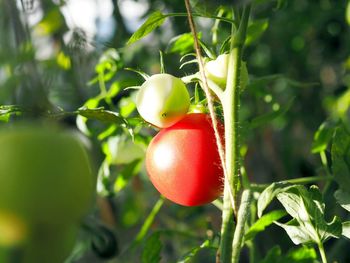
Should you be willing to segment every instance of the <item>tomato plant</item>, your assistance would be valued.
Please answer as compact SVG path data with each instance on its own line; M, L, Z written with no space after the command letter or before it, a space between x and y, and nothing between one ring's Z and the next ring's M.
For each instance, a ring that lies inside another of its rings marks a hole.
M185 85L181 80L169 74L157 74L152 76L143 83L137 95L136 102L138 111L144 120L158 127L162 128L169 127L184 117L188 110L190 105L190 97Z
M0 7L0 262L97 262L104 261L153 263L166 262L220 263L313 262L350 262L350 254L346 252L350 236L350 66L349 49L350 1L263 0L217 1L176 0L172 1L76 1L2 0ZM92 176L85 150L70 132L47 127L58 122L80 129L93 154L97 174ZM221 120L215 140L211 125L215 119ZM166 197L179 205L167 201L155 191L154 186ZM81 9L89 12L80 24ZM95 190L98 196L96 204L92 204ZM139 73L145 80L141 81L135 73ZM31 125L18 125L23 120ZM218 150L224 166L222 170Z
M220 196L222 192L223 182L223 174L220 160L216 145L214 133L209 116L202 113L193 113L186 116L181 120L172 126L162 130L153 138L147 150L146 157L146 166L150 179L159 192L172 201L179 204L189 206L193 206L205 204L214 200ZM222 134L223 134L222 126L220 126Z

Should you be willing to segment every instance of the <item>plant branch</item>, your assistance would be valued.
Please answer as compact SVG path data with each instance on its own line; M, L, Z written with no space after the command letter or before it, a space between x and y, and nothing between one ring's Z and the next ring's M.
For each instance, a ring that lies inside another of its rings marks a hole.
M233 240L232 255L232 263L238 263L239 261L240 252L242 247L243 242L244 230L245 224L248 218L250 211L250 207L252 196L251 191L249 190L244 190L242 194L242 197L240 205L237 216L237 223L235 231Z
M323 175L319 176L305 177L298 178L295 178L287 180L280 181L281 183L300 184L306 184L315 182L320 181L329 181L334 179L334 176L330 175L325 176ZM263 191L263 190L269 186L269 184L251 184L250 187L251 190L259 192Z
M323 244L321 241L318 245L319 251L321 256L322 262L323 263L327 263L327 260Z

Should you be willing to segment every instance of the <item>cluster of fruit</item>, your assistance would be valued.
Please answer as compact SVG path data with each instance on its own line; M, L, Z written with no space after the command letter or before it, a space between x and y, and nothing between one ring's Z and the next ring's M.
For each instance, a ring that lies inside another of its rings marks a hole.
M161 129L159 133L153 138L148 147L146 154L146 168L151 181L157 190L168 199L178 204L189 206L195 206L210 203L221 195L223 186L223 172L210 117L204 113L188 113L190 102L190 96L185 85L180 79L168 74L156 74L147 79L140 88L136 100L137 109L143 119L149 123ZM224 137L224 129L222 123L218 123L220 134Z

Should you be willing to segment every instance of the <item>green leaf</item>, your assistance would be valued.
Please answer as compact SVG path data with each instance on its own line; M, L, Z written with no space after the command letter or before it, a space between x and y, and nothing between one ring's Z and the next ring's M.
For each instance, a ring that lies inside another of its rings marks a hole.
M336 181L341 188L345 187L344 191L348 192L350 191L348 187L350 184L350 169L349 171L350 157L349 149L350 145L350 134L346 130L343 124L342 126L337 127L333 138L333 142L331 151L332 157L332 170Z
M342 225L342 236L344 236L349 239L350 239L350 221L345 221L347 222L343 222Z
M259 39L262 35L267 29L269 25L269 23L268 19L264 19L260 20L256 20L248 26L247 33L247 35L245 43L246 45L250 45Z
M278 200L279 200L286 210L293 218L293 219L286 224L276 223L277 224L285 229L292 241L297 244L312 242L318 244L327 240L332 237L337 238L341 237L342 228L340 219L335 216L331 222L326 222L324 217L325 205L322 199L322 196L319 190L316 186L311 186L308 191L303 185L294 185L285 188L276 195Z
M350 193L342 190L341 188L334 193L334 197L336 198L337 203L343 207L345 209L350 212Z
M207 56L208 57L213 60L216 59L216 56L214 51L204 42L199 39L199 43L203 50Z
M129 45L139 40L147 35L163 24L165 20L166 16L159 11L155 11L155 12L151 14L148 18L141 26L130 38L127 43L127 45Z
M156 233L152 235L146 240L146 242L144 248L142 252L142 256L141 259L142 263L159 263L161 259L161 255L160 255L162 247L162 244L160 240L160 233Z
M133 98L129 96L130 97L125 97L121 99L119 103L120 111L120 115L125 118L129 117L131 114L136 109L136 105Z
M314 136L314 138L311 151L313 152L311 153L318 153L322 152L326 150L332 138L334 131L334 123L330 122L331 121L327 121L323 123L320 126Z
M144 222L144 223L140 230L135 239L135 243L137 243L143 239L144 239L155 219L155 218L159 212L164 203L164 201L165 199L161 196L152 209L150 213Z
M287 255L282 255L282 252L280 246L276 246L274 247L268 251L268 253L265 258L261 261L258 263L314 263L318 262L317 259L317 254L314 248L311 248L304 246L298 248L294 248L288 251Z
M287 223L288 224L284 224L277 222L274 223L276 224L284 229L287 233L290 238L294 244L298 245L300 244L304 244L312 242L313 238L298 225L297 220L292 220Z
M125 187L129 182L131 178L139 172L141 168L141 164L140 160L135 160L125 166L117 175L116 182L115 180L114 187L114 191L117 193L124 189Z
M285 263L315 263L315 261L317 258L317 254L314 248L310 248L305 246L299 248L293 249L290 250L285 258L282 262Z
M264 215L255 222L249 229L245 235L244 239L247 241L252 239L260 232L264 231L266 229L265 228L274 223L274 221L278 220L283 217L287 214L285 211L281 210L276 210Z
M102 109L104 108L99 108L91 109L84 107L81 108L77 110L77 114L89 119L93 119L108 123L113 123L121 125L125 125L127 124L126 120L119 115L120 114L110 111Z
M183 256L182 257L177 263L182 263L191 262L190 260L194 258L197 254L200 251L207 248L214 248L211 246L211 242L209 240L205 240L200 246L197 246L193 248Z
M258 214L259 217L261 217L263 212L265 209L276 196L280 191L283 191L283 186L284 188L287 184L283 182L275 182L277 183L273 183L264 190L260 195L257 202Z
M194 40L192 34L190 33L185 33L180 35L179 35L170 40L169 44L167 48L167 52L172 53L179 53L180 55L184 55L193 51L194 44Z
M125 68L125 70L131 71L136 73L140 75L144 80L147 80L150 76L144 72L140 70L131 68Z

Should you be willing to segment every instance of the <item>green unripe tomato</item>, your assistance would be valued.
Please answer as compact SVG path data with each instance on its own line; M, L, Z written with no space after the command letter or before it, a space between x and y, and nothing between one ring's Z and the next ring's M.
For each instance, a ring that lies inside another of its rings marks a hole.
M137 94L136 101L137 110L144 120L160 128L164 128L172 126L175 123L183 118L186 114L190 105L190 96L184 83L180 79L168 74L157 74L152 76L144 82Z
M92 173L88 156L81 142L72 134L56 127L54 128L38 124L32 125L15 125L11 128L0 129L0 212L12 214L17 216L30 224L35 223L52 224L70 222L78 222L81 218L91 207L95 191L95 179Z
M205 68L207 76L207 77L221 87L225 87L226 85L228 71L229 55L230 54L221 54L214 60L209 61L205 64ZM241 66L241 80L240 82L241 90L244 90L245 87L248 82L248 73L246 65L246 63L242 61Z

